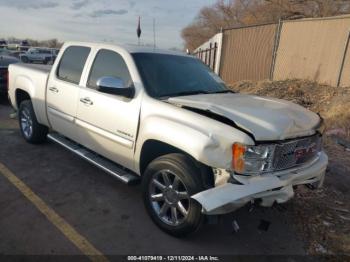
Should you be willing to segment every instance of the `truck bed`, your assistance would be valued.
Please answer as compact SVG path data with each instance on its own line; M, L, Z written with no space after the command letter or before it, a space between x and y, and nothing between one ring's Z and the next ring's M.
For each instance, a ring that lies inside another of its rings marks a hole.
M32 98L36 100L33 106L38 122L46 126L48 123L46 111L46 89L48 77L50 73L52 66L46 65L28 64L20 63L17 64L13 64L9 66L9 95L12 105L17 110L19 105L18 106L16 99L16 90L22 90L29 94Z
M50 73L52 66L50 65L34 64L19 63L15 65L17 66L15 67L19 67L27 69L36 71L37 72L39 71L46 74Z

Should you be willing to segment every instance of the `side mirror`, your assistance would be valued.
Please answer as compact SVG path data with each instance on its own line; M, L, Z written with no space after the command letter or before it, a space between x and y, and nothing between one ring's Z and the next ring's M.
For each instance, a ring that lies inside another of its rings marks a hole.
M122 96L130 98L133 98L135 94L135 90L134 87L127 87L122 79L116 77L112 77L106 76L98 79L96 84L97 86L97 90L104 93L113 94Z

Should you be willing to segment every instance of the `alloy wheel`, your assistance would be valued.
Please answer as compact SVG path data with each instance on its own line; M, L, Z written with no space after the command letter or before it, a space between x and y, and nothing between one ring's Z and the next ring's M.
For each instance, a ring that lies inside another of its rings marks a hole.
M169 170L162 170L155 173L152 178L149 187L149 200L155 212L160 220L169 225L173 226L177 226L183 223L187 217L190 209L190 196L187 190L185 185L177 175L173 172Z
M26 108L25 108L21 111L20 118L21 128L25 137L28 138L29 138L32 136L33 130L33 122L31 118L29 110Z

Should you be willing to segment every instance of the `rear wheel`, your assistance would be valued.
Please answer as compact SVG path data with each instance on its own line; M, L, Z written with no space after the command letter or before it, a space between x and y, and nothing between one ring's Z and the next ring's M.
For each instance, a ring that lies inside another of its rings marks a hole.
M178 237L186 235L199 229L203 223L203 216L201 212L201 205L190 196L204 190L200 176L200 172L192 159L182 154L170 154L158 158L151 162L144 173L142 183L144 204L153 221L164 231L170 234Z
M22 57L22 62L27 63L29 63L29 61L28 57L24 57L26 56Z
M38 123L33 108L32 103L30 100L26 100L22 102L21 102L18 113L19 124L21 132L22 135L27 142L35 144L45 142L48 131L48 128Z

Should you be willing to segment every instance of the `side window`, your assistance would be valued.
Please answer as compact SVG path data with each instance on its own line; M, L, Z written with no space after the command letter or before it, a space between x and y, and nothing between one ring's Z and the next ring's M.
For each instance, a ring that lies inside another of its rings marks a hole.
M39 53L42 54L49 54L52 52L49 50L39 50Z
M57 77L62 80L70 82L77 84L79 84L79 83L84 66L90 51L90 48L86 47L72 46L66 49L62 57L59 65L57 71Z
M127 66L124 61L122 57L117 53L113 51L107 50L100 50L97 54L94 62L91 69L87 85L88 87L96 89L97 87L96 83L99 78L106 76L121 78L124 81L125 85L130 86L132 83L131 77L128 70Z

